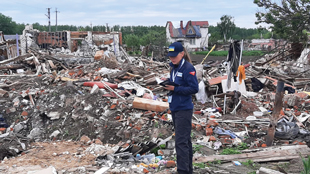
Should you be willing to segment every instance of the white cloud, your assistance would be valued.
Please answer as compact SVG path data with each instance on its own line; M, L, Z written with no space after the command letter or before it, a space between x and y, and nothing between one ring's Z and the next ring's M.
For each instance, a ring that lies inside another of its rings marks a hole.
M255 14L258 8L252 1L246 0L240 0L236 3L232 3L226 0L209 1L201 0L186 1L184 0L172 0L168 1L164 0L151 0L147 1L143 0L98 0L94 2L82 0L55 0L51 1L33 0L22 1L18 0L9 0L1 3L0 12L5 15L10 17L18 23L33 23L38 22L44 25L48 25L47 8L51 8L50 18L52 26L56 24L56 16L55 11L56 9L61 12L57 14L58 21L58 25L74 25L83 26L92 24L93 25L104 25L108 22L110 26L115 25L127 26L131 25L135 26L140 25L149 26L158 25L165 26L167 21L186 21L190 20L197 21L208 21L210 25L215 25L220 21L220 17L224 15L229 15L234 17L237 27L255 27Z

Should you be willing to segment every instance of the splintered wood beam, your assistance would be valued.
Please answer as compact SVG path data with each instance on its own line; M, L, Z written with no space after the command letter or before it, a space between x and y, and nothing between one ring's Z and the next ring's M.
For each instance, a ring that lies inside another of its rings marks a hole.
M10 65L0 66L0 70L7 69L17 69L25 67L23 66L25 65L13 64L15 65Z
M132 107L138 109L149 110L157 112L162 112L168 110L169 106L169 104L168 102L164 102L148 99L136 97L135 96Z
M21 56L17 56L17 57L5 60L1 61L0 60L0 65L7 64L11 62L12 62L20 60L25 59L32 56L32 55L28 53L26 54Z
M262 151L251 153L234 154L230 155L216 155L201 157L195 157L193 158L193 162L198 163L203 162L207 162L219 160L228 162L233 160L237 160L243 162L249 160L251 160L257 162L279 161L285 160L289 160L301 157L299 155L303 156L308 156L310 153L310 148L307 147L307 145L295 145L293 146L280 147L276 148L272 147L267 147L268 149L264 148L263 151Z
M275 131L277 123L278 120L280 116L280 112L282 109L283 103L282 98L283 100L283 96L284 82L280 80L278 80L277 84L277 88L275 98L275 102L274 107L270 120L270 124L268 130L268 132L266 138L266 145L271 147L274 139Z

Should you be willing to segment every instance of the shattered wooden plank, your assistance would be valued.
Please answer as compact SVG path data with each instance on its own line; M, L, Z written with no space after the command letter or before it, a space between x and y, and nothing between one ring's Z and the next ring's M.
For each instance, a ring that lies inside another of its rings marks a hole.
M208 80L210 86L218 84L220 84L222 81L223 80L227 79L227 75L223 76L222 76L214 78Z
M267 146L271 146L273 142L275 133L275 129L277 124L277 122L280 116L280 111L282 110L283 100L282 102L284 91L283 93L284 86L284 82L280 80L278 80L277 85L277 89L275 99L275 104L270 120L270 124L268 129L268 133L266 137L266 144Z
M37 57L34 56L33 61L37 68L37 66L40 66L40 63Z
M245 160L253 160L253 161L257 159L257 161L261 160L265 158L265 159L270 158L268 159L272 161L283 160L289 160L293 159L300 154L300 155L305 156L309 155L310 153L310 148L307 147L307 145L300 145L296 146L291 148L292 149L284 148L285 149L277 148L270 148L270 150L263 151L259 152L251 153L236 154L230 155L217 155L202 157L198 157L193 159L195 163L203 162L216 161L214 160L229 161L236 160L240 161Z
M260 167L259 170L259 174L284 174L284 173L274 170L263 167Z
M48 71L46 67L46 64L45 63L41 63L41 65L43 73L48 73Z
M8 96L8 92L2 89L0 89L0 97L4 97Z
M0 88L11 87L15 85L27 84L31 84L32 83L20 82L15 82L13 83L8 85L6 84L0 84ZM17 75L20 76L24 76L22 75ZM11 76L13 75L9 75L7 76Z
M276 87L278 80L267 76L264 77L272 81L273 81L273 85L275 85ZM296 87L288 84L284 84L285 86L292 87L294 89L296 89Z
M136 97L135 98L133 102L133 108L139 109L148 110L159 112L161 112L166 111L169 107L169 103L167 102L162 102L154 100L142 98Z
M0 66L0 70L7 69L14 69L23 68L24 66L25 65L16 64L12 64L14 65L10 65Z
M34 107L35 105L33 98L31 94L29 94L29 99L31 103L31 106Z
M20 56L14 58L1 61L0 60L0 65L6 64L17 61L27 58L33 56L31 54L27 53L27 54Z
M41 71L42 66L41 68L41 66L37 66L36 70L37 69L36 75L39 75Z
M156 74L155 73L150 73L152 74L145 75L143 78L146 82L147 80L152 78L156 76Z
M161 62L153 61L148 60L144 59L140 59L141 61L152 64L152 63L160 66L165 66L165 64Z
M133 74L131 73L127 72L125 73L132 77L141 78L141 76L139 75Z
M52 69L56 69L57 68L54 64L52 60L47 60L49 64Z

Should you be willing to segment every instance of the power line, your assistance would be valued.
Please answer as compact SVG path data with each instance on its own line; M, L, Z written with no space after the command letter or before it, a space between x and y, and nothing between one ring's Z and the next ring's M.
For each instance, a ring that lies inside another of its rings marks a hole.
M56 33L57 31L57 13L60 13L60 11L57 11L57 7L55 12L56 14Z
M47 8L48 10L48 15L45 16L47 16L49 21L48 20L49 28L49 32L51 32L50 19L50 9L52 8Z

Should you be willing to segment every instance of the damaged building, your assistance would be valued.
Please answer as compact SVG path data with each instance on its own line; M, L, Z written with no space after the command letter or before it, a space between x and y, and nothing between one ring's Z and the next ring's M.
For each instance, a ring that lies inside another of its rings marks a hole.
M21 55L24 55L28 52L29 48L39 49L52 51L57 52L63 52L69 55L84 57L92 57L95 55L96 51L101 50L113 52L115 56L120 56L121 52L119 47L122 46L122 32L109 32L87 31L69 31L49 32L41 31L33 29L32 25L27 25L24 30L18 42L16 42L20 44ZM8 47L8 43L2 46L3 48L6 47L6 55L8 51L13 49L12 46ZM12 50L9 55L5 58L11 58L16 57L16 54L12 56Z
M209 35L208 30L209 25L208 21L188 21L184 28L183 21L180 21L179 27L174 27L177 25L175 25L170 21L169 20L166 24L166 33L167 41L172 43L176 41L182 42L183 45L190 51L205 50L208 46Z
M0 61L5 59L9 59L15 57L19 55L18 46L18 42L19 38L18 35L4 35L4 34L1 30L0 33Z

